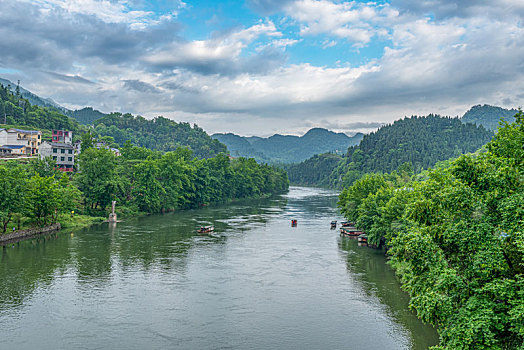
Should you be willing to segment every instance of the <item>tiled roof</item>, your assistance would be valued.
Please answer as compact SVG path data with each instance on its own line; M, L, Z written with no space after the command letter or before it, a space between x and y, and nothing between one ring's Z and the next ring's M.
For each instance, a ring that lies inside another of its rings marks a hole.
M7 149L20 149L26 146L24 145L2 145L4 146L0 146L0 148Z
M12 129L7 130L10 131L19 132L23 133L32 134L37 134L41 132L37 130L28 130L16 129L12 128Z

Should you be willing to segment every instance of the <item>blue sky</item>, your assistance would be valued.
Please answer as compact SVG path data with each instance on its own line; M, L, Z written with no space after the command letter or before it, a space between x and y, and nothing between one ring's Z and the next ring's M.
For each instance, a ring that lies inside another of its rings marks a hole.
M230 131L244 135L269 135L276 133L302 134L312 127L323 127L351 134L358 131L368 131L406 115L436 113L461 116L472 105L485 103L509 107L521 107L524 96L524 31L522 27L524 4L521 0L463 1L441 0L398 0L369 2L330 0L157 1L129 0L0 0L0 76L15 81L20 79L24 87L43 97L48 97L71 109L91 106L104 112L121 111L151 117L162 115L176 120L197 123L210 133Z

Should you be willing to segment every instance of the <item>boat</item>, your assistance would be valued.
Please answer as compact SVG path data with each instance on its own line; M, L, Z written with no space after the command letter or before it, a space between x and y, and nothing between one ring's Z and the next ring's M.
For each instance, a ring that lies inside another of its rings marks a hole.
M366 234L362 234L358 236L357 239L359 243L367 243L368 241L367 235Z
M198 233L209 233L214 231L214 226L201 226L199 230L198 229Z
M297 225L297 220L296 219L292 219L291 221L291 225L292 227L296 227Z
M343 235L353 237L357 237L365 233L364 231L357 229L353 227L350 228L346 227L342 227L340 230L340 234Z
M331 227L332 229L336 228L337 224L337 221L335 220L333 221L331 221Z
M344 222L341 222L341 226L344 227L353 227L355 226L355 222L346 221L342 221Z

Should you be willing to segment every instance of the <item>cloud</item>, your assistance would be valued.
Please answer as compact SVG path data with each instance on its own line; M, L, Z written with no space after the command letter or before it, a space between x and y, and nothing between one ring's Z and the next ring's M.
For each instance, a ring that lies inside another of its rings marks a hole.
M288 3L284 8L286 14L301 23L300 34L304 36L313 36L327 34L340 38L345 39L357 46L361 46L369 43L375 36L383 33L382 29L384 22L390 22L398 16L398 12L386 4L378 6L374 3L346 2L334 2L326 0L302 0Z
M198 40L172 43L141 57L141 62L161 70L185 69L204 74L238 74L246 72L255 73L266 72L282 65L285 60L285 55L280 51L266 47L257 53L246 57L240 56L248 46L261 37L275 38L283 36L271 21L264 23L259 23L245 29L216 34L208 40ZM281 41L280 45L272 45L276 47L284 47L297 41Z
M523 104L524 76L524 32L519 14L522 7L518 1L503 0L493 3L438 1L415 2L400 0L387 4L319 0L275 1L251 0L248 5L276 16L201 35L198 39L185 37L175 12L183 8L176 5L161 13L151 13L145 1L87 1L84 9L79 0L37 0L32 2L0 1L0 69L14 81L21 78L23 86L44 97L50 97L70 108L92 106L105 112L115 111L130 112L151 117L161 114L179 121L195 122L209 131L231 131L249 134L303 132L310 126L327 126L339 131L371 130L379 125L407 115L434 113L461 116L471 105L487 103L516 107ZM372 59L359 53L355 48L380 46ZM514 10L505 15L498 7ZM93 10L98 3L101 7L99 14ZM433 15L427 4L435 5ZM311 63L312 56L320 64ZM330 57L338 63L329 63Z
M124 88L131 90L138 91L136 92L151 93L158 93L160 92L157 88L150 84L139 80L123 80L124 84Z

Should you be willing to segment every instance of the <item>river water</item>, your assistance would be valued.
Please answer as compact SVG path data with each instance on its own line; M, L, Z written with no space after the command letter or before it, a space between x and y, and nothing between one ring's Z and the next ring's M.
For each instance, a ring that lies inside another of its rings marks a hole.
M26 241L3 248L0 263L0 349L380 349L424 349L439 342L435 330L421 323L407 307L408 301L381 252L358 246L355 240L338 236L338 230L330 230L330 220L342 219L336 209L336 193L319 189L292 187L288 194L271 199L252 201L181 212L133 218L114 225L104 224L74 232L62 232L53 236ZM198 235L195 228L202 224L214 224L214 236ZM298 227L290 227L291 218L298 219Z

